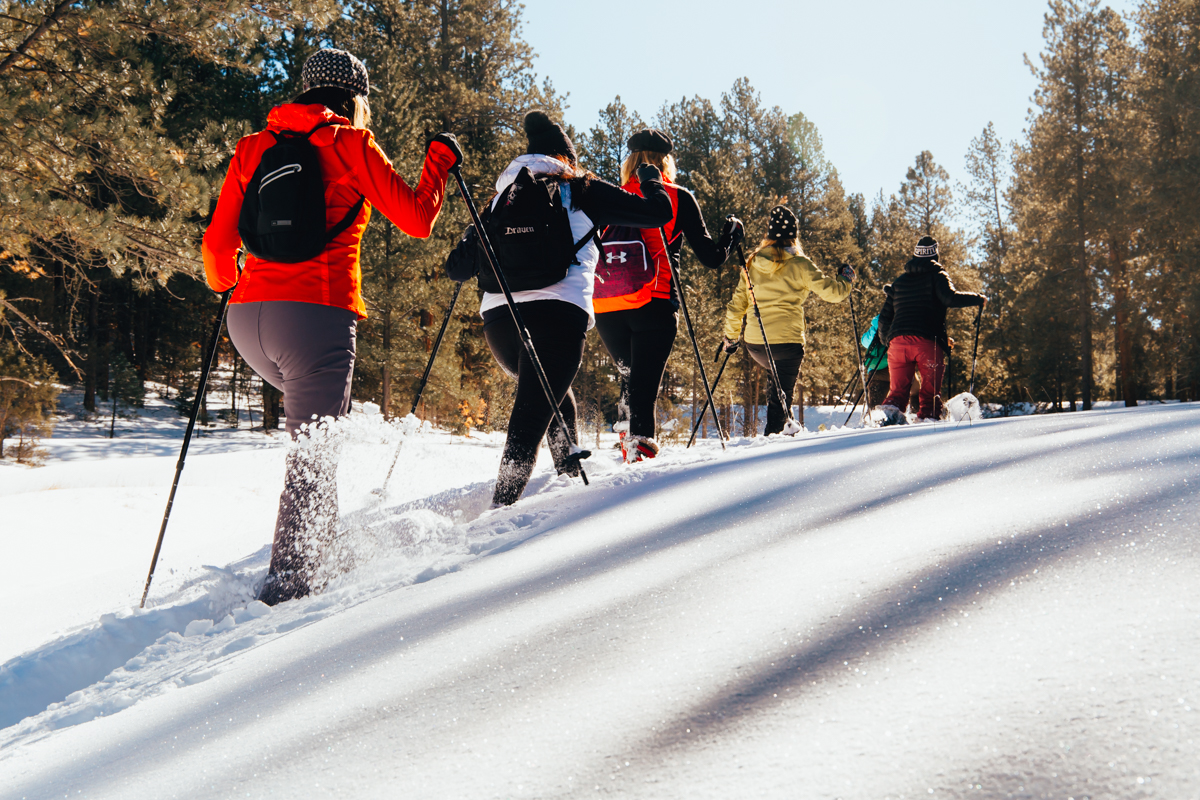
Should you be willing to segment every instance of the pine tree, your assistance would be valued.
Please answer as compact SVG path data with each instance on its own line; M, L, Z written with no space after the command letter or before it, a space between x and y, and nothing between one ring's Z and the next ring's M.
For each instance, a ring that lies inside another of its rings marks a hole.
M128 408L141 405L144 397L144 388L135 370L123 353L118 350L114 355L108 369L108 393L112 408L111 412L109 438L115 438L115 422L119 408L122 404Z
M1159 322L1155 345L1161 365L1165 396L1193 400L1200 396L1200 185L1195 176L1200 173L1200 5L1192 0L1156 0L1140 4L1134 15L1140 49L1133 90L1138 129L1144 134L1143 190L1144 210L1141 262L1152 267L1142 296L1146 315Z
M20 462L36 461L38 456L37 443L38 438L49 435L53 426L51 414L55 406L58 390L54 383L52 370L45 360L21 351L13 341L0 338L0 458L4 458L4 440L16 436L19 440L16 459Z
M1100 190L1096 135L1103 126L1112 67L1106 45L1119 19L1108 9L1100 9L1099 0L1050 0L1043 33L1045 44L1038 67L1029 62L1038 84L1033 100L1038 109L1030 121L1027 146L1020 151L1024 168L1017 171L1019 183L1012 196L1019 199L1018 229L1037 252L1028 254L1047 266L1074 271L1075 286L1053 280L1058 300L1076 308L1081 400L1084 411L1091 408L1094 399L1095 367L1094 317L1098 291L1094 252L1104 236L1103 220L1095 202Z
M989 391L995 397L1011 401L1020 399L1015 388L1022 352L1012 334L1011 311L1016 289L1013 272L1004 268L1012 233L1007 196L1011 182L1010 150L996 136L994 125L990 122L969 145L965 160L969 182L959 190L966 213L974 224L978 264L984 293L988 296L987 323L982 329L980 343L980 379L986 380Z

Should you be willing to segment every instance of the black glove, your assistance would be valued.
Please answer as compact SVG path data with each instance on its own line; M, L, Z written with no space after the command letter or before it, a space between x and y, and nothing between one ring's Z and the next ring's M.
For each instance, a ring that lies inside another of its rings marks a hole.
M464 158L461 148L454 134L446 132L438 134L431 139L429 144L440 143L449 149L454 156L455 160L450 169L457 167L463 162Z
M726 337L723 340L721 347L722 351L728 354L734 353L739 348L739 341L731 340Z
M838 272L838 276L852 283L855 279L856 275L855 271L851 265L846 263L839 267Z
M662 182L662 176L659 169L653 165L648 163L641 163L637 169L637 175L639 183L654 182Z
M731 214L727 216L718 240L718 247L727 252L737 247L744 240L744 227L742 223L738 218Z
M478 235L474 226L469 224L460 242L450 253L445 264L445 270L447 277L461 283L477 275L480 269L481 249Z

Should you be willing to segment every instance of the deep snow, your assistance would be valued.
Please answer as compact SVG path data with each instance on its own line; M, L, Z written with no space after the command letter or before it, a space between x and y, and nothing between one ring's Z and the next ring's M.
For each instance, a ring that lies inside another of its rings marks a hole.
M724 454L714 440L626 469L606 447L587 463L592 487L554 477L543 463L526 498L510 509L485 512L502 438L411 432L384 502L373 493L403 434L376 418L356 414L338 478L343 510L360 566L321 595L272 609L248 601L265 564L284 450L244 431L205 438L190 457L148 611L134 613L174 464L174 454L129 458L131 445L76 447L50 439L52 465L36 470L0 469L5 561L0 665L0 797L331 796L544 797L602 793L634 797L893 797L1200 798L1200 593L1196 486L1200 478L1200 407L1177 405L735 441Z

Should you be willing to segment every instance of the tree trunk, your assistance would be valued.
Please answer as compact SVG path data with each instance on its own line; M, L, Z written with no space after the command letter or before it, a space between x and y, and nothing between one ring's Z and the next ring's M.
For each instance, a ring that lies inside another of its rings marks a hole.
M111 392L112 396L112 414L110 424L110 432L109 437L110 439L115 438L115 422L117 411L117 399L116 392Z
M263 422L264 430L278 430L280 423L280 405L283 393L264 380L262 384Z
M392 391L390 368L391 342L391 309L387 308L382 315L382 323L383 329L382 334L384 358L382 370L382 412L385 420L390 419L390 403Z
M1083 411L1092 409L1093 375L1093 355L1090 278L1086 250L1087 234L1085 196L1087 189L1084 146L1083 141L1086 136L1084 121L1084 99L1086 88L1080 85L1082 78L1077 77L1073 87L1075 192L1074 200L1077 234L1076 245L1080 286L1081 386ZM1080 77L1083 73L1080 57L1076 50L1073 67L1073 74ZM1074 395L1071 396L1071 411L1075 410Z
M1136 407L1137 401L1133 377L1132 343L1129 328L1129 296L1127 276L1122 254L1123 248L1116 240L1110 240L1108 244L1113 283L1116 335L1119 375L1119 391L1126 407Z
M798 417L797 421L802 427L804 424L805 398L805 391L801 375L802 373L798 375L795 391L796 402L798 409Z
M98 293L94 288L89 291L88 328L88 354L85 366L84 397L83 403L86 410L92 412L96 412L96 398L99 357L98 308L99 302Z

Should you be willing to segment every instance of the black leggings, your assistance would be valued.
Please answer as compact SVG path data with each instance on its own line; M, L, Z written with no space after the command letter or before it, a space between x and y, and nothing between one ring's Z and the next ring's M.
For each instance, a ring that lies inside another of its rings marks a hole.
M552 424L554 415L532 363L521 341L507 306L490 309L483 315L485 340L500 366L518 381L493 501L497 505L510 505L519 499L532 474L540 442L545 435L559 473L578 474L578 463L565 461L576 438L576 407L571 385L581 363L588 320L587 312L572 304L555 299L519 303L518 308L571 436L569 442L556 422Z
M629 419L629 434L653 438L655 431L655 406L664 372L677 333L677 318L674 305L669 299L656 298L640 308L605 313L596 315L596 327L607 350L614 361L621 377L620 416Z
M771 352L779 378L783 385L789 410L792 403L794 385L799 375L804 354L804 346L799 343L780 343L771 345ZM767 418L764 435L782 432L789 413L780 404L770 373L765 346L746 342L745 346L752 360L761 367L768 371L769 381Z

